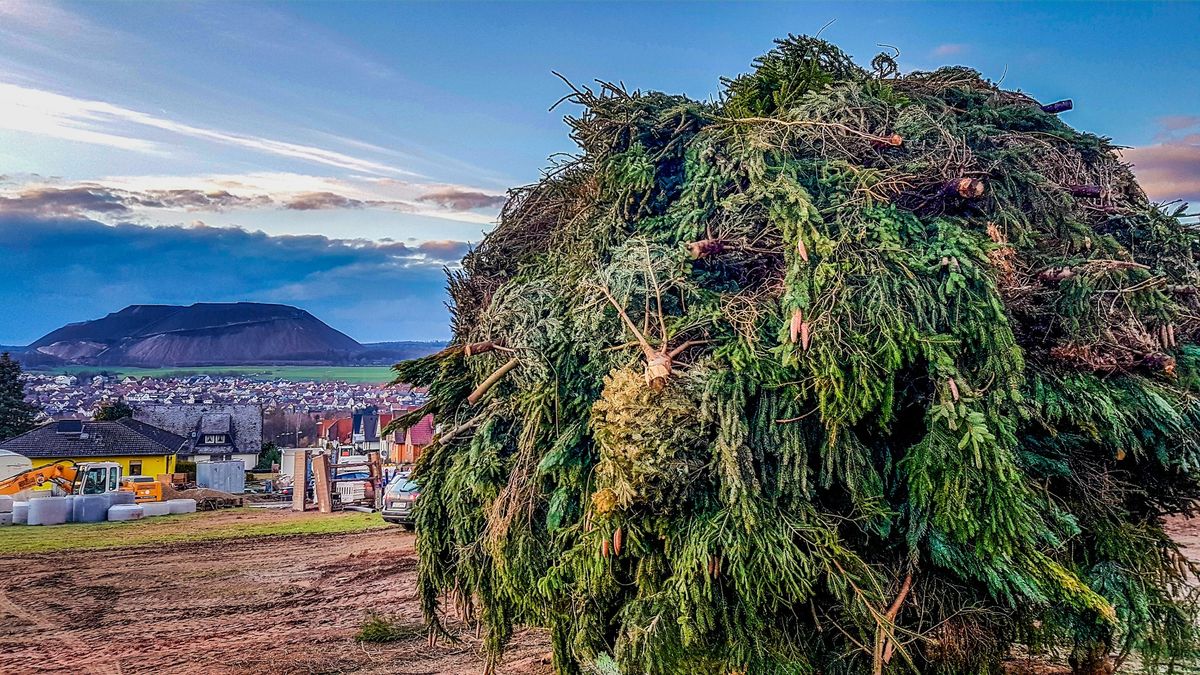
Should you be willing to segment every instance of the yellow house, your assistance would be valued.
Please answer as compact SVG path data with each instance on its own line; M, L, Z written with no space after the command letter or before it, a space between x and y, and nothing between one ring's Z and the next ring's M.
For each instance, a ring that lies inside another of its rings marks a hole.
M0 442L0 448L28 457L34 468L65 460L77 462L114 462L120 465L124 476L139 475L154 476L158 474L174 472L177 452L186 444L188 439L131 418L116 421L95 421L63 420L48 423L25 433Z

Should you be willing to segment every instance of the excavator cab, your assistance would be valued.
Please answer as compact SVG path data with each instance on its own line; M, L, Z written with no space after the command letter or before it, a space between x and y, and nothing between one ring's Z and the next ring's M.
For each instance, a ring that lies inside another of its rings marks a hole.
M77 465L79 470L76 479L76 484L73 490L73 494L102 494L116 491L120 488L121 480L121 466L114 462L98 462Z
M121 466L114 462L91 462L79 463L69 460L62 460L33 469L28 469L8 478L0 480L0 495L13 495L25 490L42 488L48 483L56 492L79 495L95 495L121 491L133 492L136 502L163 501L162 484L136 477L123 480Z

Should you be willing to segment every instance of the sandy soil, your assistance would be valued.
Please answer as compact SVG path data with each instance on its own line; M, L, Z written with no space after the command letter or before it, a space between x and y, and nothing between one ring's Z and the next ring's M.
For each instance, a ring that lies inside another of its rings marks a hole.
M30 673L334 673L482 673L479 642L465 626L455 625L461 642L428 647L424 637L381 645L361 645L352 639L368 609L378 609L418 625L420 613L415 591L416 569L413 535L398 528L354 534L265 537L100 551L87 551L0 558L0 673L11 675ZM533 631L517 636L501 673L546 673L549 647L543 635ZM266 520L288 517L277 512L260 516ZM235 516L222 513L211 516L218 521Z
M353 638L369 608L397 615L405 624L419 625L420 613L415 590L414 536L397 528L356 534L281 536L0 558L0 675L67 672L103 675L138 672L168 673L327 673L402 674L481 673L480 643L465 625L453 625L460 642L429 647L423 637L386 644L358 644ZM549 674L547 639L537 630L516 635L501 673ZM313 516L277 512L248 516L243 512L224 512L201 521L209 528L241 521L264 522ZM1193 559L1200 560L1200 520L1172 522L1172 530ZM1008 673L1057 675L1066 671L1042 661L1013 659L1007 666Z

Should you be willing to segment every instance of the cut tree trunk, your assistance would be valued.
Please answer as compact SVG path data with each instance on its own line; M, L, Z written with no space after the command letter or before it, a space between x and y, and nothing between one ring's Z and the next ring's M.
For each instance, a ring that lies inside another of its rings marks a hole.
M694 259L701 259L722 253L725 249L725 242L718 239L704 239L687 244L690 257Z
M1066 187L1073 196L1087 198L1100 198L1103 194L1103 189L1097 185L1070 185Z
M488 340L465 345L463 352L467 357L489 352L495 349L503 347L503 343L495 340Z
M946 182L943 186L941 193L944 196L957 196L964 199L976 199L982 197L986 190L984 183L978 179L967 177L961 177Z
M1043 111L1052 114L1056 114L1068 111L1073 109L1073 101L1070 99L1066 99L1040 106Z

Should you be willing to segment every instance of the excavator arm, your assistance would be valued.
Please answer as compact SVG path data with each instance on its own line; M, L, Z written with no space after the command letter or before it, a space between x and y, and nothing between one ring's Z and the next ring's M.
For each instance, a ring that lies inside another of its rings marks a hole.
M41 486L48 482L52 482L67 492L72 492L78 473L75 463L69 459L24 471L4 480L0 480L0 495L9 495Z

